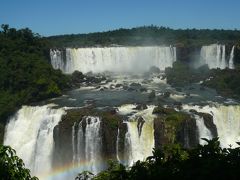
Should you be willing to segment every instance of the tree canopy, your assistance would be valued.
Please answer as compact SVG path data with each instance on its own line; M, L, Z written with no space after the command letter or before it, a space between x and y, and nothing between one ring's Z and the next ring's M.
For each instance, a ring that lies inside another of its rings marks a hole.
M173 44L181 46L201 46L207 44L220 42L221 43L235 43L239 43L240 39L240 30L222 30L212 29L214 30L206 29L171 29L167 27L160 27L152 25L150 26L144 26L128 29L121 28L116 30L109 31L84 34L76 34L64 35L52 36L47 38L51 43L53 47L81 47L101 45L101 46L122 45L126 46L127 45L131 46L142 45L168 45Z
M110 162L108 169L98 174L93 177L94 180L156 180L160 179L163 180L180 180L178 179L190 180L194 179L198 180L207 179L234 180L239 179L240 157L240 147L234 148L222 148L217 138L211 140L203 139L206 141L206 145L198 145L198 147L191 149L183 149L180 145L176 144L166 146L163 150L158 150L154 149L153 155L148 157L145 161L137 161L132 167L128 168L121 164L115 162ZM85 177L80 175L77 177Z
M30 170L26 168L25 167L23 160L16 156L16 152L11 147L7 146L0 145L0 179L5 180L37 180L39 179L35 177L31 177L30 172Z
M62 74L60 70L54 70L49 63L49 43L38 35L34 33L28 28L18 30L14 28L11 28L7 25L2 25L2 30L0 30L0 124L5 122L10 114L14 112L20 105L42 100L50 97L54 97L60 95L63 89L67 87L68 78Z

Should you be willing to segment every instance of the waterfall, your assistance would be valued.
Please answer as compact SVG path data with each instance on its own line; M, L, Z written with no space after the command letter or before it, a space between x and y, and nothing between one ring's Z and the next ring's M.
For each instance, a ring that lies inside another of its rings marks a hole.
M230 56L230 58L227 62L226 55L226 47L225 45L215 44L211 44L213 45L203 46L201 49L200 53L201 59L204 63L208 65L210 69L218 68L223 69L227 68L228 67L231 69L235 68L234 67L234 61L233 63L234 55L234 45L233 47Z
M125 161L128 166L132 165L135 162L139 160L143 160L149 156L152 155L152 151L155 145L154 142L154 132L153 121L155 117L152 113L153 107L149 107L148 109L141 111L138 112L130 117L129 118L127 122L126 120L128 130L125 136L125 143L126 153L128 153L124 156L127 158ZM141 121L139 121L139 117L141 117ZM141 128L141 131L139 131L139 128ZM141 124L141 126L138 125Z
M86 170L96 173L100 172L103 168L101 166L101 151L102 143L100 131L100 125L101 121L99 117L90 116L86 116L79 122L78 127L77 138L75 138L75 132L72 133L73 138L72 136L73 141L72 143L74 148L73 153L73 158L74 164L75 164L81 168L77 171L80 172ZM72 130L73 131L75 131L75 125L74 123ZM77 146L75 146L76 141L77 142Z
M37 176L41 174L46 174L50 172L52 167L52 156L54 144L53 137L53 129L58 123L61 119L62 115L65 113L63 109L56 109L50 108L54 105L46 105L44 106L23 106L9 121L6 127L5 132L4 145L9 145L16 150L17 155L22 158L26 166L26 167L30 169L32 174Z
M199 143L202 145L206 144L206 141L205 141L200 138L205 138L209 140L213 138L211 131L205 126L203 117L201 117L198 115L194 115L194 117L196 120L196 124L198 128L199 138Z
M238 105L224 105L216 104L215 106L211 106L209 105L201 107L199 106L192 106L184 105L183 109L193 109L199 112L207 113L212 115L213 117L213 121L217 128L217 131L222 148L223 147L229 147L230 143L234 148L238 145L234 142L239 142L240 140L240 106ZM197 122L198 128L201 131L206 131L202 127L203 125Z
M74 125L72 127L72 143L73 157L73 165L76 161L76 155L75 157L76 153L76 145L75 147L76 141L76 134L75 136L76 132L75 130L76 128L76 122L74 122Z
M234 69L234 54L235 46L233 46L231 51L229 63L229 67L230 69Z
M118 127L117 139L116 146L116 155L118 162L120 162L119 153L118 155L119 149L119 135L120 131Z
M152 47L116 47L94 48L76 48L78 49L68 48L66 50L66 62L64 62L63 58L57 50L50 50L52 64L54 69L61 69L65 73L71 73L77 70L86 73L91 71L95 73L107 71L116 72L143 72L149 70L150 66L155 66L164 71L166 67L172 67L173 62L176 61L176 47L171 46L167 47L154 46Z
M51 49L50 52L51 63L53 68L56 69L61 69L59 70L65 69L65 66L63 52L59 50L57 50Z
M204 46L201 49L200 55L203 61L208 65L210 69L216 68L220 68L222 69L226 68L225 51L225 45L213 44L214 45Z
M227 67L226 60L226 49L225 45L222 45L222 50L221 55L222 53L221 58L221 62L220 67L221 69L225 69Z

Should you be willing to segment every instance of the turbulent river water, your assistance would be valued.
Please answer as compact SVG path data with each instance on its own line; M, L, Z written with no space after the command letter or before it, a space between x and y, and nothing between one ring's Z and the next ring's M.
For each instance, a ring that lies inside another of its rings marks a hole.
M108 78L96 86L86 85L74 90L65 93L63 96L42 102L37 106L24 106L11 117L6 127L5 133L4 144L12 146L23 160L33 175L40 177L40 179L74 179L79 171L88 170L96 173L105 168L106 161L101 155L101 150L104 146L101 136L102 131L101 126L101 117L93 115L84 117L80 122L75 122L72 127L70 136L72 157L69 157L70 161L55 169L53 165L54 154L56 150L54 139L53 137L54 129L61 121L62 116L70 109L81 108L93 105L100 110L113 107L118 109L117 113L126 117L123 123L126 125L127 129L124 135L124 143L125 151L124 156L120 155L119 151L121 131L118 128L117 137L115 141L116 149L116 159L126 165L131 165L138 160L143 160L148 156L152 154L152 150L155 146L154 133L154 120L155 116L152 112L156 104L161 103L165 105L171 105L177 102L182 102L182 111L187 112L192 109L213 115L213 121L216 126L218 135L222 146L225 147L231 144L236 147L235 142L240 140L240 107L239 103L233 100L224 98L220 96L212 89L201 89L200 82L180 89L174 88L167 84L164 75L164 68L171 67L173 62L177 60L176 47L168 46L170 47L141 47L133 48L125 47L105 48L65 49L66 56L59 50L51 50L52 64L54 68L59 69L66 73L70 73L77 69L86 72L91 71L97 73L102 73L105 71L115 70L115 73L104 73ZM203 60L210 68L219 67L223 68L227 67L234 68L233 57L234 46L229 56L230 59L225 58L225 47L221 45L202 46L201 55ZM203 144L202 138L211 138L214 136L205 124L203 119L195 114L196 124L198 129L199 143ZM148 75L144 74L151 66L155 66L162 70L162 73ZM135 109L138 103L147 105L147 109L139 110ZM149 100L149 95L153 90L157 97L153 100ZM169 97L164 99L160 98L167 92L171 93ZM144 123L139 127L139 117ZM146 64L147 59L152 59ZM132 73L125 73L129 71Z

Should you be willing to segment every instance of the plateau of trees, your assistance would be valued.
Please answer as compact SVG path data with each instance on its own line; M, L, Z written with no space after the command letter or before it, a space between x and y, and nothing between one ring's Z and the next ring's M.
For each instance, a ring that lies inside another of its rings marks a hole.
M187 46L191 47L200 46L207 44L220 42L226 44L239 43L240 39L240 30L226 30L212 29L214 30L206 29L173 29L166 27L160 27L152 25L150 26L145 26L128 29L121 28L116 30L109 31L84 34L76 34L64 35L52 36L47 38L52 44L52 46L57 47L77 47L98 46L127 45L131 46L144 45L168 45L172 44L180 46Z

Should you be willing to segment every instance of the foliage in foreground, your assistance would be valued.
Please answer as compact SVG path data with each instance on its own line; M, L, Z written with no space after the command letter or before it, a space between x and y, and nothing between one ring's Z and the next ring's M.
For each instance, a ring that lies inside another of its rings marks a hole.
M109 168L93 177L94 180L137 180L142 179L146 180L159 179L165 180L176 179L181 179L190 180L194 179L198 180L207 179L225 179L232 180L239 179L240 159L240 146L234 149L230 148L221 148L220 143L216 137L215 139L211 140L204 139L208 143L205 145L199 145L195 148L186 150L175 144L170 147L167 147L163 150L153 150L153 156L148 157L145 161L137 161L132 167L128 168L120 164L116 163L110 163Z
M16 156L16 152L12 148L8 146L4 146L0 145L0 179L7 180L37 180L39 179L35 177L31 177L30 172L30 170L25 168L25 166L23 162L20 158Z

